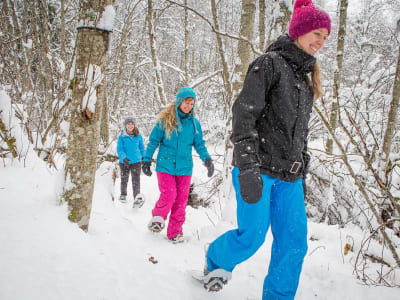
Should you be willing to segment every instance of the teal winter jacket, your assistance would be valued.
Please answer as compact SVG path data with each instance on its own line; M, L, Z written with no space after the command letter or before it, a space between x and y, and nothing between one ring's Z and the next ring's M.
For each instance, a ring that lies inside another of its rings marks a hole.
M168 138L161 122L157 122L150 135L149 142L144 155L144 161L148 162L151 161L155 151L159 146L159 151L157 156L156 171L158 172L162 172L177 176L184 175L192 175L193 166L192 151L193 146L203 162L210 157L205 145L200 124L198 120L190 114L185 114L178 110L178 116L180 123L179 130L172 131Z
M117 148L117 153L119 157L119 162L123 164L124 158L128 158L130 162L128 163L133 164L139 162L141 162L144 154L144 145L142 136L139 134L136 136L129 136L125 131L125 129L123 129L118 139Z

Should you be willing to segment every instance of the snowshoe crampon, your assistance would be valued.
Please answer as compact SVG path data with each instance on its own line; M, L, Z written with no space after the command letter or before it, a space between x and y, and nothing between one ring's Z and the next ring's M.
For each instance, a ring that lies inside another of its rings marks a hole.
M217 292L221 290L228 282L232 277L232 273L224 270L222 269L217 269L213 271L212 272L195 270L191 270L190 273L192 277L202 284L205 289L210 292Z
M225 284L227 284L228 281L221 278L216 277L212 277L208 283L204 283L204 287L207 291L212 292L217 292L221 290Z
M207 291L212 292L216 292L221 290L228 282L232 277L232 273L222 269L216 269L210 272L206 271L204 277L203 276L204 287Z

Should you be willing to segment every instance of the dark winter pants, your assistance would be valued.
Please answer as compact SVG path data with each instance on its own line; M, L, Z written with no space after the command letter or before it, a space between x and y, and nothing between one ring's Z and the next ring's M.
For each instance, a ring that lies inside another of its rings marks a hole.
M140 182L141 166L141 162L137 162L139 163L130 164L127 166L123 165L125 164L120 163L121 179L121 195L127 195L127 184L129 179L129 175L131 172L132 186L133 193L134 199L140 192Z
M273 237L271 256L268 273L264 281L262 300L293 300L295 296L298 285L304 257L307 251L307 222L302 184L302 179L292 182L287 182L262 174L263 186L262 197L257 203L251 204L245 202L241 196L238 178L239 170L235 167L232 172L232 178L237 200L237 218L238 228L227 232L219 237L208 247L207 260L208 269L212 271L219 268L231 272L236 265L246 260L254 254L264 242L269 226L271 226Z

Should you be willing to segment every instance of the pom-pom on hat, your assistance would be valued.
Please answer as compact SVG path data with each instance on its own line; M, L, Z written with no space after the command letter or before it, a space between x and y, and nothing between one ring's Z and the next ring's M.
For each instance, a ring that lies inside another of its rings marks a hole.
M313 30L321 28L326 28L329 35L331 31L331 21L329 15L324 11L314 6L312 0L296 0L292 16L289 27L289 36L292 41L296 40L300 36L305 34Z

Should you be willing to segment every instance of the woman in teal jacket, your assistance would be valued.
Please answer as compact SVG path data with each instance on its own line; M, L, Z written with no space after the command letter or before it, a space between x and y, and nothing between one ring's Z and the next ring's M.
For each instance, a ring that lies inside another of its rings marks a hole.
M121 189L120 202L126 202L127 190L127 184L129 179L129 175L131 172L133 196L135 201L133 206L142 206L144 199L140 192L140 182L141 164L144 152L144 146L143 139L138 129L135 125L135 119L129 116L124 123L124 127L118 139L117 148L117 152L119 159L121 174Z
M168 238L174 242L183 241L182 226L185 220L185 211L188 197L193 166L192 151L193 146L207 168L209 177L213 175L214 167L211 158L207 151L203 137L200 123L194 116L194 110L196 95L192 88L188 87L183 87L178 93L176 97L176 102L172 104L161 112L157 122L150 135L149 140L144 157L144 162L142 167L144 175L151 176L152 172L150 171L151 161L155 150L159 147L157 158L156 168L158 183L160 191L160 197L152 211L152 218L149 224L149 229L154 232L159 232L164 228L165 220L170 212L170 215L167 232Z

